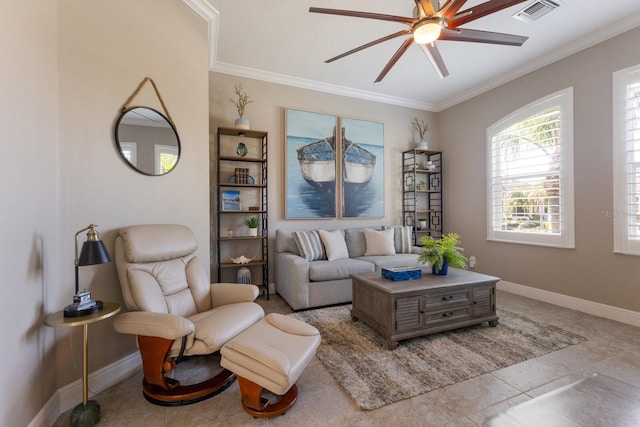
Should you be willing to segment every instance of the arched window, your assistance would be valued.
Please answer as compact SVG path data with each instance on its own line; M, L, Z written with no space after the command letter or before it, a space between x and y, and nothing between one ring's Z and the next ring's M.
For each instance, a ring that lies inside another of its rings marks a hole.
M573 89L568 88L525 106L487 128L487 205L488 213L487 236L489 240L570 248L574 247L573 126Z

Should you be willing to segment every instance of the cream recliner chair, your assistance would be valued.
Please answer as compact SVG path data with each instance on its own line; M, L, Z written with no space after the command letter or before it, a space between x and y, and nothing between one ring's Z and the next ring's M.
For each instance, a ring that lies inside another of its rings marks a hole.
M255 285L227 284L210 284L201 263L195 253L197 246L194 234L188 227L180 225L138 225L121 229L115 243L115 260L125 305L128 311L115 319L114 326L117 332L136 335L143 365L143 394L148 401L162 405L177 405L197 402L212 396L228 387L235 379L235 374L225 369L211 378L197 384L183 385L177 380L166 376L184 356L207 355L219 351L224 344L264 317L264 310L254 302L259 290Z

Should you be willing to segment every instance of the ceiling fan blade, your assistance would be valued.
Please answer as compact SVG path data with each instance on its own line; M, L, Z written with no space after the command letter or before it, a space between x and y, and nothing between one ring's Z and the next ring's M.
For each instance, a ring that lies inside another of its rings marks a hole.
M528 0L490 0L486 2L472 7L461 12L450 18L448 28L452 29L464 24L512 6Z
M484 43L515 46L521 46L529 37L500 33L479 30L465 29L458 28L454 30L443 29L438 40L459 41Z
M466 2L468 0L447 0L442 6L437 13L437 16L441 16L446 18L451 19Z
M388 62L384 68L375 80L375 84L381 81L395 64L406 51L413 42L413 38L407 38L400 47Z
M421 18L426 16L430 16L435 15L436 11L433 7L431 0L415 0L416 5L419 11L423 12L419 14Z
M336 15L364 18L381 20L404 23L411 26L414 20L412 18L393 15L365 12L355 11L336 9L328 9L324 8L310 7L309 12Z
M439 51L434 43L429 43L427 44L418 44L422 49L424 53L432 64L435 70L442 79L450 74L449 73Z
M411 34L411 30L402 30L397 32L378 39L365 44L336 56L325 61L325 63L329 63L362 50L375 45L400 36L405 35Z

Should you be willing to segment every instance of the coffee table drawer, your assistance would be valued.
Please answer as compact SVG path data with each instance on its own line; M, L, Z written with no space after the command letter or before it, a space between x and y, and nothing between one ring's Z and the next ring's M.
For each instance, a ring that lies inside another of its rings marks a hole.
M430 327L442 324L453 323L470 318L472 315L471 311L471 307L467 306L468 307L461 307L449 310L440 311L436 312L430 312L426 313L426 326Z
M452 308L456 306L469 305L471 301L471 289L461 290L450 290L446 292L431 293L426 296L426 306L428 311L439 309Z

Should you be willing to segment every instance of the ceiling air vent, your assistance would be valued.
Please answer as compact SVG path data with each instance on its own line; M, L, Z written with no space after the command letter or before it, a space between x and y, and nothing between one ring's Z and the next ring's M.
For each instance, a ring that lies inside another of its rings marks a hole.
M527 22L532 22L537 20L544 15L559 7L559 4L551 0L537 0L532 3L520 11L513 15L514 18Z

